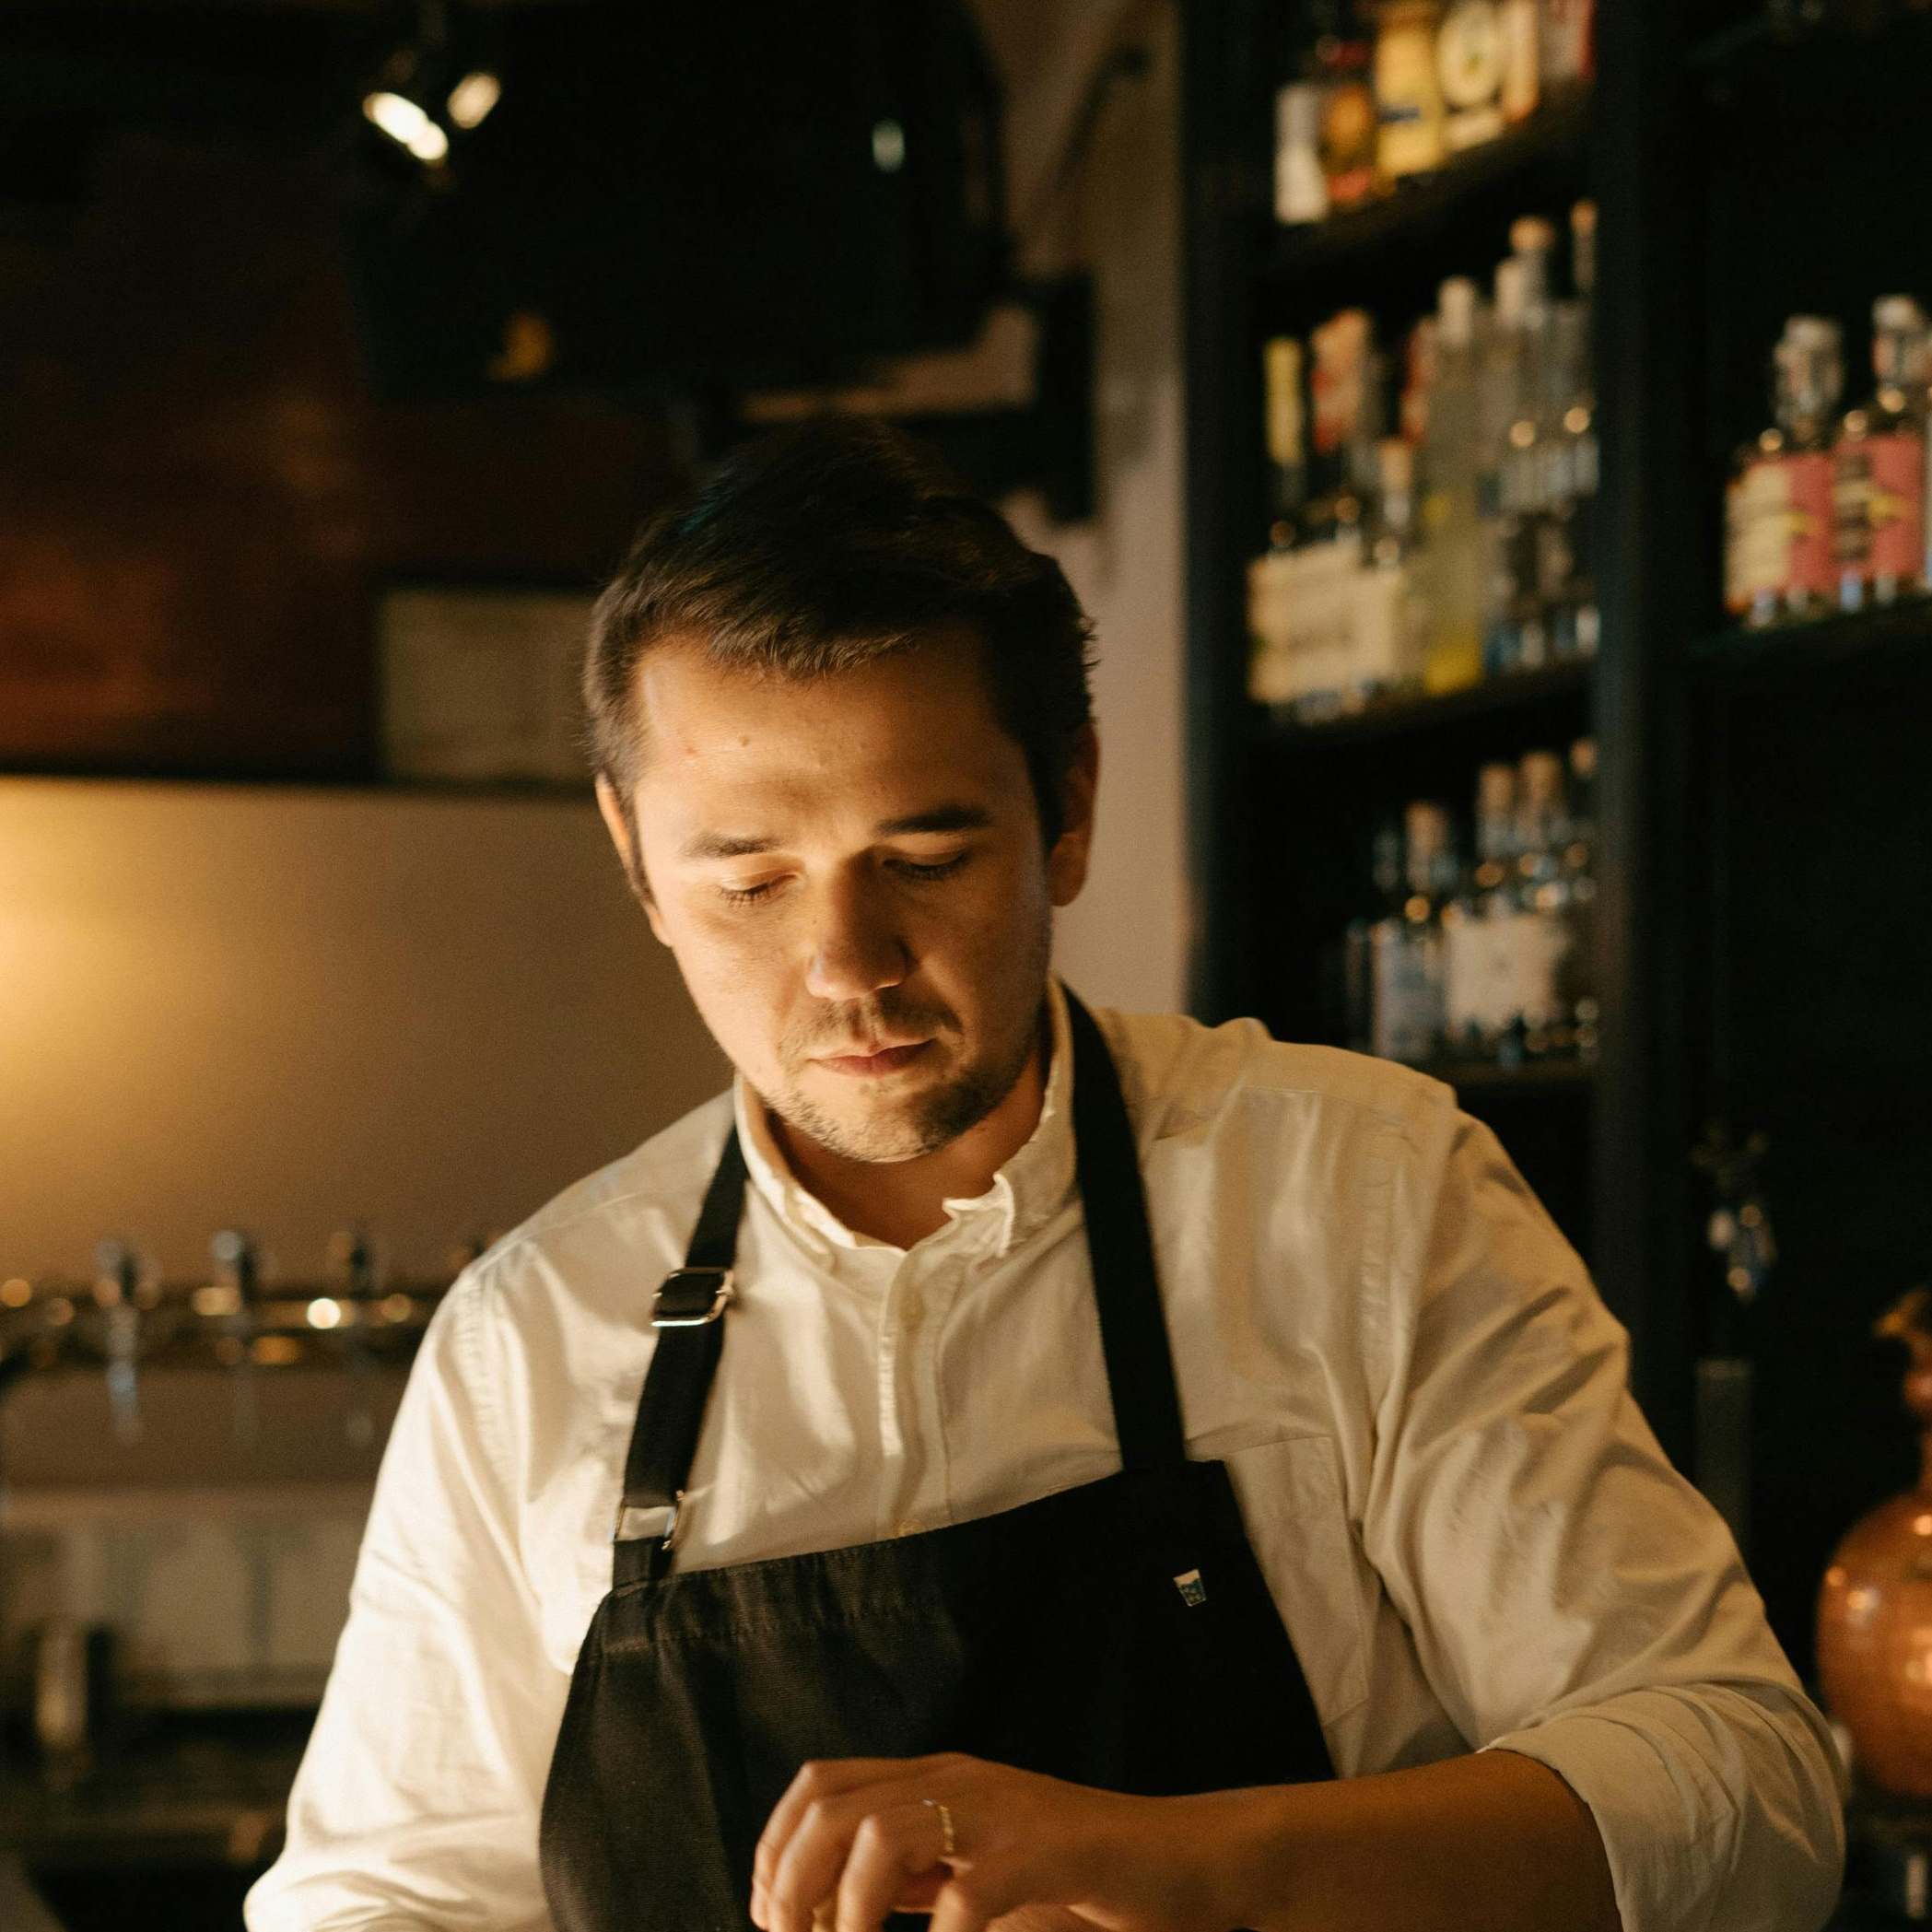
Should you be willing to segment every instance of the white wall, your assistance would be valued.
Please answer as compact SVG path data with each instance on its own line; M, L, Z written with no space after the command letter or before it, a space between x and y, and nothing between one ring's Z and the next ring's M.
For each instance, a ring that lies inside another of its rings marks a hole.
M1097 626L1096 706L1104 745L1095 872L1084 896L1062 919L1057 960L1070 982L1100 1002L1156 1011L1184 1005L1189 910L1184 831L1182 449L1177 126L1178 38L1171 9L1142 9L1153 62L1145 76L1117 82L1077 190L1078 254L1094 272L1097 302L1097 514L1090 523L1057 531L1019 504L1008 506L1029 541L1056 554ZM1079 74L1056 90L1077 99ZM1115 16L1120 9L1088 7L1070 12Z
M211 1233L234 1222L260 1230L289 1280L315 1278L332 1229L357 1216L373 1221L402 1271L433 1276L465 1235L510 1226L568 1182L621 1153L723 1084L725 1066L686 1002L670 955L648 934L591 803L349 790L0 779L0 1273L88 1272L96 1239L124 1229L146 1241L171 1277L205 1270Z

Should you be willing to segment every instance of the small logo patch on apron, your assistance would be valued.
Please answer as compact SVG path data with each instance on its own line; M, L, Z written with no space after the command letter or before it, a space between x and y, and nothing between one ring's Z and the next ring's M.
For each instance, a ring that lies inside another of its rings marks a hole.
M1207 1601L1205 1587L1198 1568L1176 1575L1173 1579L1185 1604L1190 1607L1196 1607Z

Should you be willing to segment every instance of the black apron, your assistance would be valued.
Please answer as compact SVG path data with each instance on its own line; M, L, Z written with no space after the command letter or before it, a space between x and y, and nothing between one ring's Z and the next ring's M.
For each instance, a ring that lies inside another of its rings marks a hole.
M660 1331L627 1458L611 1589L599 1607L578 1659L544 1797L541 1870L556 1932L746 1932L755 1844L779 1799L806 1760L955 1751L1101 1788L1155 1797L1327 1778L1332 1767L1302 1671L1247 1541L1225 1464L1188 1460L1135 1146L1114 1064L1095 1023L1070 993L1078 1178L1123 1469L1115 1474L992 1516L887 1540L692 1572L672 1571L671 1534L625 1540L626 1511L677 1504L687 1481L721 1337L746 1172L734 1130L712 1180L685 1267L667 1279L653 1318ZM890 1926L922 1928L924 1917L895 1914Z

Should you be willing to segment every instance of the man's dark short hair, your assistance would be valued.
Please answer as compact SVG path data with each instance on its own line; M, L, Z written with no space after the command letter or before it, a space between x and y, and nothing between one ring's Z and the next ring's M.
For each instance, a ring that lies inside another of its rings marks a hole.
M966 626L978 641L995 716L1024 752L1048 849L1062 830L1062 791L1082 728L1090 721L1090 624L1056 561L1025 546L996 510L969 496L928 447L876 418L821 416L740 446L705 481L652 517L596 605L581 683L591 767L616 789L628 819L639 759L636 666L651 645L671 638L695 639L713 662L809 681L859 667L953 626Z

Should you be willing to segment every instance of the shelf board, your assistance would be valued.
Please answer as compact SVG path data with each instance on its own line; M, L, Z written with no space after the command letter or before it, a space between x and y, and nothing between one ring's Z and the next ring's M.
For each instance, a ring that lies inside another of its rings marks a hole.
M1827 61L1848 50L1854 59L1868 54L1875 47L1883 48L1887 58L1901 58L1922 50L1912 48L1913 38L1926 34L1928 22L1904 16L1862 29L1825 22L1801 30L1780 31L1774 28L1767 12L1762 10L1728 26L1710 32L1686 49L1685 61L1692 74L1715 78L1734 76L1740 69L1786 62L1816 64L1821 54Z
M1472 720L1491 719L1587 693L1591 678L1591 661L1571 660L1550 666L1493 678L1465 689L1444 694L1381 702L1347 716L1320 723L1278 722L1264 713L1258 714L1257 736L1266 745L1301 749L1350 746L1427 733Z
M1919 597L1891 606L1758 630L1736 628L1693 640L1689 654L1692 670L1706 678L1756 675L1799 676L1809 671L1844 668L1857 661L1879 664L1921 654L1932 668L1932 598Z
M1437 173L1362 207L1338 213L1318 223L1279 229L1263 259L1263 276L1271 282L1287 283L1330 271L1352 258L1401 245L1410 236L1439 229L1495 187L1551 162L1583 156L1588 132L1591 90L1588 83L1571 83L1553 92L1528 121L1496 139L1462 154Z
M1460 1094L1493 1095L1540 1093L1587 1094L1595 1083L1596 1066L1574 1060L1546 1060L1508 1067L1482 1061L1441 1061L1423 1064L1418 1070L1454 1087Z

